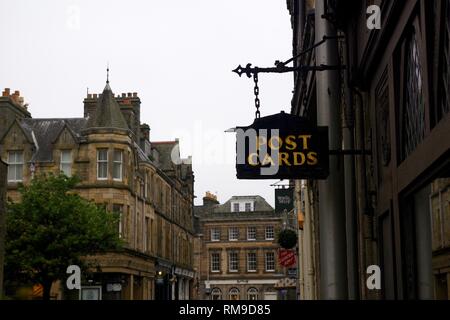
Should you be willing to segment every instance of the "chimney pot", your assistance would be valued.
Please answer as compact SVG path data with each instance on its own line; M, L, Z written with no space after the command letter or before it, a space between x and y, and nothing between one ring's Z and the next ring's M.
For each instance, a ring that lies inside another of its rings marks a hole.
M132 97L132 94L131 93L127 93L128 98L129 97Z
M137 92L134 92L133 95L133 97L137 97Z
M93 95L94 100L95 99L97 99L97 94L95 92Z
M87 97L88 99L92 99L92 94L88 94Z
M206 192L205 196L203 198L203 205L206 206L210 207L216 205L220 203L217 200L217 196L209 192Z
M125 98L126 96L126 94L124 93L122 93L122 98Z
M5 88L5 91L4 91L6 95L4 96L9 96L10 94L10 88Z

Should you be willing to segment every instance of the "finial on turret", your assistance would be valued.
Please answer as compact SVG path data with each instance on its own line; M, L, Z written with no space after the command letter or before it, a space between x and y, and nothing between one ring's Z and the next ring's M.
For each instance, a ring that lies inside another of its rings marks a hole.
M106 83L109 84L109 61L107 64L107 79Z

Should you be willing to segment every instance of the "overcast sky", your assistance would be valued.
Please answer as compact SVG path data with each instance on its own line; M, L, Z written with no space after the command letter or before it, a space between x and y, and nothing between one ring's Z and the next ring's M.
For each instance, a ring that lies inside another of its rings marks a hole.
M151 126L151 140L172 140L179 137L182 157L192 155L195 178L196 204L200 204L205 191L216 193L221 204L233 195L259 194L274 205L272 180L250 181L236 179L235 164L235 135L223 131L237 125L250 125L253 121L255 112L252 80L245 77L240 78L230 71L239 64L244 65L249 62L259 66L273 66L274 60L285 60L292 55L292 35L289 16L285 0L161 0L157 1L57 0L1 0L0 5L0 38L2 42L0 54L0 87L21 91L33 117L82 117L84 99L88 87L90 93L101 93L106 81L106 63L110 64L110 84L114 93L137 92L141 100L141 121ZM292 74L261 74L260 80L261 116L282 111L289 111L293 85Z

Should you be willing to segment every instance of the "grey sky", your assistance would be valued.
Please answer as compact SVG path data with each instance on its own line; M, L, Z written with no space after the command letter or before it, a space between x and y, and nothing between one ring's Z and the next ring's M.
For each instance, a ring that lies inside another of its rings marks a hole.
M151 140L167 140L180 139L182 156L192 155L196 181L195 185L196 203L200 203L205 191L218 192L219 201L223 202L233 195L260 194L273 204L273 188L268 186L275 181L245 181L235 179L234 158L235 154L234 135L223 131L231 127L250 124L254 119L253 82L246 77L240 78L230 71L240 64L250 62L259 66L272 66L275 60L289 58L292 51L290 21L285 0L232 0L114 1L98 0L92 1L30 0L0 1L0 35L2 42L0 65L0 87L21 91L33 117L80 117L83 113L83 101L88 86L90 94L102 92L106 78L106 62L110 63L110 83L114 93L138 92L141 102L141 120L151 126ZM260 76L261 116L290 109L292 74Z

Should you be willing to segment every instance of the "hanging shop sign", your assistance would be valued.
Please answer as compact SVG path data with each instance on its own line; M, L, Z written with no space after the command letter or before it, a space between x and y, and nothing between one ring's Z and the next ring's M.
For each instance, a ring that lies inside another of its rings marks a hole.
M296 261L295 251L294 250L286 249L280 249L279 252L278 261L279 259L279 264L284 267L290 267L294 265L295 265Z
M275 189L275 212L279 213L284 211L285 209L288 213L289 212L293 209L294 199L294 189L292 188L278 188L280 189Z
M306 118L280 112L266 117L256 118L253 124L247 127L239 127L235 129L237 137L236 146L236 167L238 179L327 179L329 172L328 128L312 125Z

